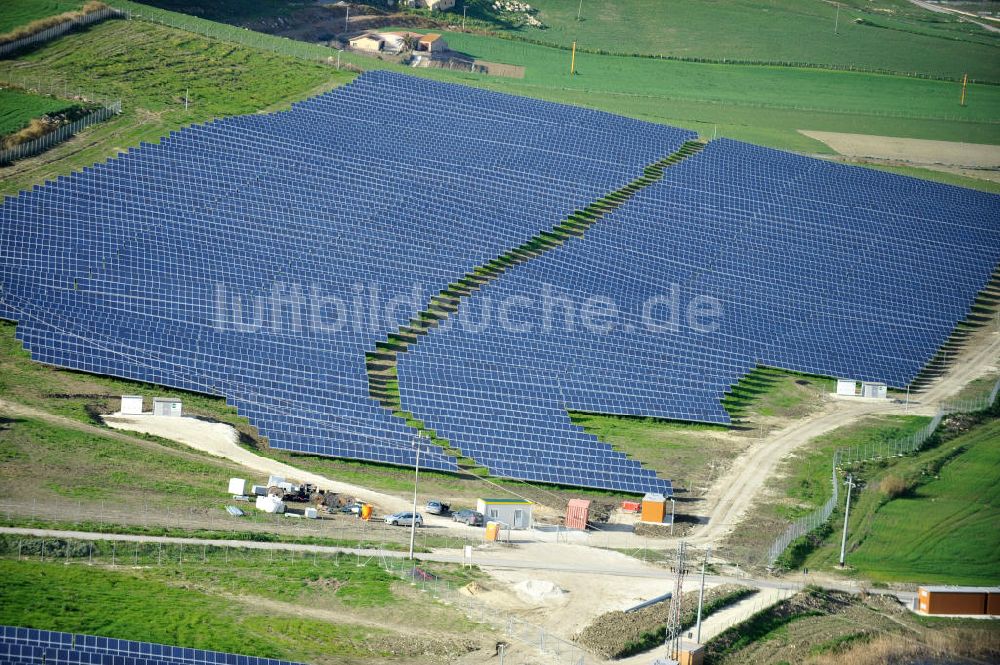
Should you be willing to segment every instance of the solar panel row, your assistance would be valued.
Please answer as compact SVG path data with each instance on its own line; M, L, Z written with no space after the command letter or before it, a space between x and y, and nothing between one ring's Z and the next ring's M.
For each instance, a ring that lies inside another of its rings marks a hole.
M0 208L0 316L18 321L17 334L36 361L227 397L276 448L405 465L414 464L414 431L369 398L364 354L415 314L430 296L461 275L552 226L573 211L634 179L645 165L674 152L693 133L601 113L383 72L370 72L343 87L279 113L228 118L193 127L8 200ZM434 450L421 456L422 466L454 471L455 459Z
M15 665L261 665L298 665L292 662L273 659L118 639L0 625L0 662Z
M398 361L402 406L497 475L637 491L658 489L655 480L629 469L628 462L571 422L566 410L724 423L730 420L720 401L730 387L758 364L907 386L965 315L1000 259L1000 197L803 157L721 139L667 171L664 180L650 186L577 239L526 264L473 295L463 307L472 312L521 297L516 325L493 324L480 329L454 325L432 332ZM614 306L613 329L583 325L581 314L588 296L606 297Z

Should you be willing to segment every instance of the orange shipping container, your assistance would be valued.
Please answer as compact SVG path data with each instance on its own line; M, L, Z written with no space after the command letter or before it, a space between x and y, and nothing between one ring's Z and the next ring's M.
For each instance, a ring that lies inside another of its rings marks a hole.
M1000 590L995 590L988 593L987 608L987 614L995 616L1000 616Z
M992 592L1000 590L982 587L930 586L918 588L918 605L921 612L933 615L982 615L987 613L988 596Z
M566 528L585 530L589 516L589 511L590 501L581 499L573 499L568 502L565 524Z

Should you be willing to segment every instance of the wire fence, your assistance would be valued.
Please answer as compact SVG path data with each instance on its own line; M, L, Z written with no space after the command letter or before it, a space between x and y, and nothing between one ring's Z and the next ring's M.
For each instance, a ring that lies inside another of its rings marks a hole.
M68 20L36 33L20 39L0 44L0 59L21 50L51 40L77 28L86 26L112 18L124 18L126 13L113 7L109 7L84 14L77 18Z
M21 159L41 153L68 139L77 133L90 126L106 120L111 117L120 113L122 108L121 101L117 100L111 104L103 107L71 123L65 124L50 132L36 139L19 144L7 149L0 150L0 165L5 165Z
M0 74L0 87L13 87L32 94L49 96L61 99L101 104L108 107L118 100L93 92L80 89L75 83L59 78L53 73L47 73L43 80L31 75L31 72L23 73L15 69L10 69Z
M957 413L969 413L985 409L994 404L1000 391L1000 378L988 394L977 398L961 400L942 404L933 418L925 427L906 437L890 441L871 442L858 446L837 449L833 454L831 475L832 495L822 507L792 522L770 547L768 553L768 562L772 567L792 542L825 524L838 504L839 488L838 470L857 463L902 456L916 452L931 438L946 415Z

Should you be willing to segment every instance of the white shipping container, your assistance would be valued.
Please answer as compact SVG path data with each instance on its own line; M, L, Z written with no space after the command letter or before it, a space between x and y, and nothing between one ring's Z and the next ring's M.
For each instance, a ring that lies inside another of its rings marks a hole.
M230 478L228 488L228 493L234 495L244 495L246 480L241 478Z
M316 508L310 507L305 509L304 514L306 518L311 519L318 519L318 512Z
M251 489L251 494L258 496L265 496L267 493L267 487L260 485L253 485Z
M285 482L285 478L277 476L271 475L268 480L267 487L278 486Z

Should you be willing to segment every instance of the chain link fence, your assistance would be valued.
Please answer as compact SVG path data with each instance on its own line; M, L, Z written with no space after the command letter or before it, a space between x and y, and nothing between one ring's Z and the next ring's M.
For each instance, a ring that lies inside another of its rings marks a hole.
M102 122L113 116L121 113L121 101L118 100L91 113L71 123L62 125L55 130L33 140L0 151L0 165L10 164L14 161L41 153L66 140L89 126Z
M862 462L902 456L916 452L931 438L946 415L956 413L970 413L988 408L995 402L1000 391L1000 378L989 393L981 397L942 404L933 418L924 428L906 437L892 441L872 442L859 446L837 449L833 455L831 476L832 496L822 507L792 522L784 532L774 541L768 552L768 562L772 567L788 546L797 539L813 531L827 522L838 503L839 489L838 469Z
M109 7L91 12L74 19L68 20L36 33L16 40L0 44L0 59L21 50L51 40L77 28L93 24L112 18L124 18L126 13L118 9Z

